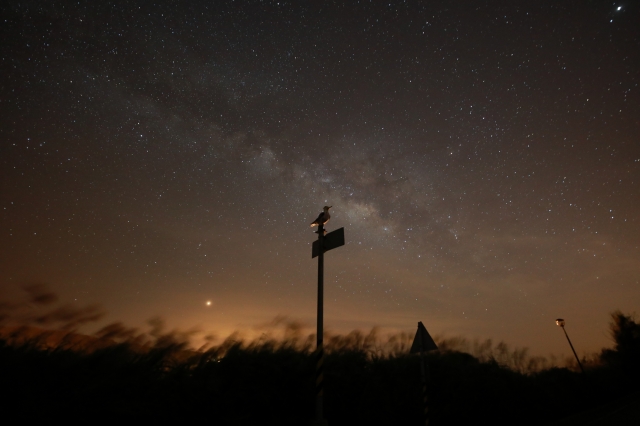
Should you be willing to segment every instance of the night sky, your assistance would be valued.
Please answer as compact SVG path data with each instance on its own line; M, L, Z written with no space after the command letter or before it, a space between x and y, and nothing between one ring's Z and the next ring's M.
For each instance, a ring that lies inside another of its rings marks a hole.
M0 58L2 73L0 108L0 291L5 299L20 298L26 283L45 283L65 306L103 305L105 320L136 326L159 314L173 327L199 326L223 336L236 329L250 332L280 314L315 327L317 262L311 259L311 244L317 237L309 225L325 205L333 206L328 231L344 226L347 244L325 255L325 327L336 332L372 329L413 332L419 320L435 335L502 340L540 354L571 352L554 320L561 316L579 355L612 345L607 331L610 311L640 312L640 6L638 2L578 1L410 1L377 2L196 1L180 2L12 1L2 2Z

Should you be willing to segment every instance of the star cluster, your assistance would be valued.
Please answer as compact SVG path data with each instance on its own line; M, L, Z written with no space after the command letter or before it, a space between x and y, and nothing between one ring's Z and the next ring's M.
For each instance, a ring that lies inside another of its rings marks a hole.
M377 326L406 331L422 320L432 332L498 338L540 351L566 351L552 326L556 316L566 317L577 345L587 351L607 345L607 314L615 309L637 311L640 298L640 242L639 29L637 5L597 1L542 4L518 1L350 2L223 1L219 2L10 2L2 7L0 154L1 210L0 283L9 294L25 282L45 282L70 301L102 302L112 316L135 323L159 313L173 323L225 330L247 327L283 314L315 322L315 264L309 256L314 235L307 226L325 204L333 206L329 230L345 226L347 245L326 255L327 327L340 330Z

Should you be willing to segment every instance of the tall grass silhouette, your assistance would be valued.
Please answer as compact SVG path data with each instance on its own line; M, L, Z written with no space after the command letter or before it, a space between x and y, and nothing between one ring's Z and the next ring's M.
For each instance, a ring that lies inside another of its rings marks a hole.
M3 405L21 414L24 421L47 421L54 417L73 423L90 421L191 422L207 422L220 425L246 425L265 424L294 425L307 424L314 414L314 359L315 335L300 322L281 316L259 327L259 337L246 339L238 332L222 338L194 329L183 331L169 329L161 317L151 318L145 328L131 328L119 322L108 324L90 336L78 333L79 327L102 316L100 307L59 309L55 295L39 284L25 287L31 308L26 309L18 303L0 303L0 376L4 390ZM629 394L637 383L638 325L633 318L618 312L612 315L612 335L617 345L592 359L584 375L557 360L529 356L526 349L512 349L503 342L473 341L460 337L436 337L440 350L427 356L432 425L492 424L497 425L538 425ZM325 337L325 414L331 425L422 425L422 399L418 357L408 355L413 333L382 334L377 327L365 332L356 330L346 334L328 332ZM42 328L46 325L58 325L56 330ZM203 344L193 345L195 336Z

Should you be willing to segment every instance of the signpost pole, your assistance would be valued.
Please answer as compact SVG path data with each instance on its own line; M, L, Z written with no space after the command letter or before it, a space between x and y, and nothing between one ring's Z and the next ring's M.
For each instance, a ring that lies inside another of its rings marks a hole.
M312 258L318 257L318 285L317 308L317 338L315 388L316 415L314 424L323 426L327 425L323 412L323 396L324 392L323 373L323 360L324 356L323 343L323 288L324 254L325 252L344 245L344 228L340 228L332 232L327 234L324 228L324 223L318 223L318 240L312 243Z
M318 425L326 424L323 418L323 360L324 356L323 351L323 285L324 253L324 237L325 232L323 224L318 225L318 243L319 247L318 258L318 285L317 308L317 347L316 378L316 421Z
M423 397L423 413L425 426L429 426L429 417L427 381L427 369L424 350L425 344L422 333L421 332L419 336L420 352L420 356L421 364L420 362L422 383Z
M428 390L427 386L429 378L429 370L425 355L427 351L437 350L437 346L422 323L423 322L418 322L418 328L412 345L410 351L411 354L420 353L420 363L423 397L423 413L425 426L429 426L429 411Z

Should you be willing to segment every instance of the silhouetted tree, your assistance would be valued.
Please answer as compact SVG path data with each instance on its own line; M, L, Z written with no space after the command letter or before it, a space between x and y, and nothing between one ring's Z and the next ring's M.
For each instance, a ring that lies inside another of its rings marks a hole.
M629 380L635 382L640 378L640 326L631 315L625 315L619 311L615 311L612 315L612 321L610 325L611 334L615 342L615 349L604 349L601 354L601 359L604 364L616 370Z

